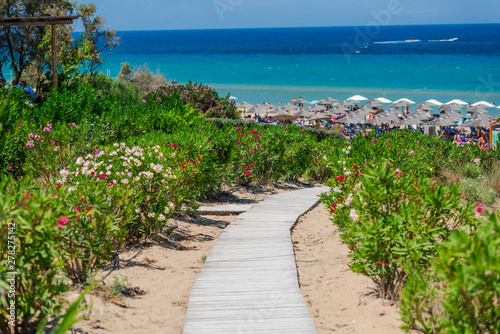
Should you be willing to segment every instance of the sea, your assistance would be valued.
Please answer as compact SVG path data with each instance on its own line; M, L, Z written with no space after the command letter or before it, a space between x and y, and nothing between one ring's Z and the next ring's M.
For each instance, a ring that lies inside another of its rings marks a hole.
M175 80L180 83L197 82L211 86L224 96L229 94L238 98L238 102L245 101L254 104L265 102L276 104L289 102L295 97L312 101L330 97L339 100L343 100L353 95L361 95L369 99L379 97L395 100L402 98L408 98L418 103L428 99L435 99L444 103L455 98L471 103L483 100L500 105L500 24L458 24L450 25L383 26L240 29L206 30L128 31L119 31L120 43L106 59L101 71L113 77L117 77L122 62L128 62L132 67L147 64L149 69L163 74L169 82Z

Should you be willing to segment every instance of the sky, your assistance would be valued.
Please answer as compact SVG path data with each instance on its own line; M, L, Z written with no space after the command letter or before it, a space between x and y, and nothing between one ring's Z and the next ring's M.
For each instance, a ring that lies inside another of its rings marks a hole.
M87 0L78 0L79 3L94 2L97 7L98 15L106 17L107 26L118 31L139 30L205 29L248 28L283 27L340 26L361 26L377 24L390 25L477 23L500 23L500 1L496 0Z

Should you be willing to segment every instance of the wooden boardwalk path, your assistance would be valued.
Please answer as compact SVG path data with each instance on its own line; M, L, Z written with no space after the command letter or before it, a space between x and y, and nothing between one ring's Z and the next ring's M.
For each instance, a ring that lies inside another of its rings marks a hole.
M249 211L241 214L222 233L207 258L206 262L191 291L183 334L224 333L316 333L313 322L298 285L297 272L290 230L299 217L317 203L319 194L329 189L325 187L315 187L274 195L252 207Z

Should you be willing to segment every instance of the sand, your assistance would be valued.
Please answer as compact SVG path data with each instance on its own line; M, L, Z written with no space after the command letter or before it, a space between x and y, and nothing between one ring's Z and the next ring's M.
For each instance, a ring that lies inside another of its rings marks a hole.
M105 281L108 286L112 283L114 276L126 275L130 287L137 292L145 292L136 296L120 295L112 301L107 301L98 293L88 295L85 300L93 306L89 319L80 321L74 328L75 333L164 333L181 334L183 328L190 290L203 266L202 257L207 255L223 229L234 220L237 216L216 216L205 215L192 218L177 219L179 226L171 236L164 236L151 240L132 263L123 265L112 273ZM389 302L367 295L372 291L373 283L363 276L347 271L347 250L338 237L336 227L330 222L324 208L321 204L300 219L293 232L301 289L319 333L401 333L396 306L391 306ZM228 189L215 198L203 201L200 205L235 204L254 204L273 194L301 188L302 184L287 183L274 187L263 187L256 189L234 188ZM127 259L136 253L138 249L136 245L119 257ZM96 277L102 277L107 271L102 269Z
M338 228L330 222L324 204L321 204L299 219L292 232L300 286L303 295L319 334L324 333L360 333L381 334L404 333L398 328L402 325L398 312L398 307L390 301L377 298L373 293L374 283L368 278L363 275L354 273L348 269L348 247L339 239Z

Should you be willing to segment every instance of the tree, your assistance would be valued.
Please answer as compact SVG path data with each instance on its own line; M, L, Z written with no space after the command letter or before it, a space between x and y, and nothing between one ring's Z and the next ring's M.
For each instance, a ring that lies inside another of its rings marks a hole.
M0 54L4 52L8 53L8 60L14 73L13 84L18 84L22 74L26 68L30 65L37 56L38 46L42 41L45 35L47 30L45 26L18 26L10 27L2 26L0 31L5 44L0 44L1 49ZM22 17L45 16L51 7L57 6L63 8L72 13L74 8L72 3L65 0L54 0L50 1L44 0L5 0L0 3L0 17Z
M133 78L132 77L132 71L130 68L130 64L127 62L123 63L121 63L121 69L117 76L118 80L125 82L131 82Z
M56 29L56 40L58 52L58 73L61 73L61 79L68 81L73 78L79 78L84 80L90 75L95 74L102 64L104 60L118 44L119 39L116 35L115 31L105 28L105 19L96 15L96 6L92 3L77 6L76 3L65 0L1 0L0 5L0 17L19 17L72 15L76 12L82 19L84 31L76 41L72 37L73 26L58 25ZM0 27L0 66L8 60L14 72L14 84L18 84L23 73L29 68L29 75L37 88L41 85L44 76L48 79L52 78L51 63L52 46L50 42L51 30L48 26L17 26L15 27ZM7 55L6 59L1 58L3 54Z
M119 43L119 37L117 36L115 31L105 27L105 19L100 16L96 16L96 7L94 3L80 5L78 8L78 13L81 17L84 29L83 36L84 40L89 43L91 57L89 61L85 62L85 73L92 75L94 75L102 65L105 58L110 55L112 51Z

